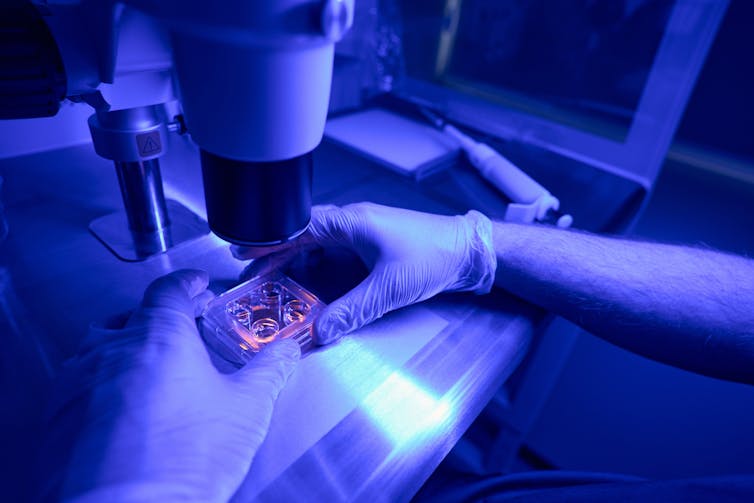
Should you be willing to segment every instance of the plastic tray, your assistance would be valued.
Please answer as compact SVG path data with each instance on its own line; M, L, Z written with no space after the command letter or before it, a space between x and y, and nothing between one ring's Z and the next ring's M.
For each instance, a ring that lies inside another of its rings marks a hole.
M313 348L312 324L325 305L314 295L283 274L275 273L252 279L225 292L209 303L201 317L202 334L209 347L219 356L237 366L242 366L273 340L289 338L296 340L304 353Z

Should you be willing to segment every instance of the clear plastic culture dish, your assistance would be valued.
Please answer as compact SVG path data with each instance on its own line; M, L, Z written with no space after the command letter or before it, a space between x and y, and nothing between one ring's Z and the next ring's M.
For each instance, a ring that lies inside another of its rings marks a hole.
M296 340L304 353L312 347L312 324L325 305L315 296L286 276L279 273L274 273L249 280L221 294L208 304L201 318L201 325L203 337L216 354L237 366L242 366L266 345L275 340L290 338Z

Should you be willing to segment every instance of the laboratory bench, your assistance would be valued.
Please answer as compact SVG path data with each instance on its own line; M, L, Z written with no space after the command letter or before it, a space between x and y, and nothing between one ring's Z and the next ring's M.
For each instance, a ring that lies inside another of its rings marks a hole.
M284 501L407 500L417 491L496 392L518 366L548 314L497 289L488 295L447 294L393 313L329 346L317 349L303 358L276 403L270 430L234 500ZM13 469L20 480L33 471L29 464L38 438L45 393L64 360L74 354L90 324L133 309L150 281L177 268L199 268L209 271L212 289L219 293L236 283L245 264L232 258L227 244L210 234L138 263L119 260L88 231L88 224L97 217L120 210L122 205L114 168L87 144L0 161L0 174L4 179L2 198L9 227L8 237L1 245L0 267L4 268L3 291L6 338L3 361L4 417L2 424L7 452L18 461ZM325 142L315 151L314 203L344 204L363 200L444 214L456 214L474 208L501 219L507 202L460 160L451 168L416 182ZM577 227L593 230L619 230L643 198L640 187L597 170L569 167L565 160L508 145L506 153L550 187L557 187L564 209L573 213ZM300 258L287 272L327 303L355 285L367 272L352 255L334 250ZM204 217L198 154L188 138L173 137L161 163L166 195Z

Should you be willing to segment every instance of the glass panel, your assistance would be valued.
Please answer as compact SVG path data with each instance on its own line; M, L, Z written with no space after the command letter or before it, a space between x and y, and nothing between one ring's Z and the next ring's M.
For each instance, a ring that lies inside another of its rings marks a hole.
M506 106L611 137L625 137L635 113L673 5L673 0L575 0L556 2L549 0L450 0L422 3L402 0L401 5L404 18L404 46L407 75L437 82Z

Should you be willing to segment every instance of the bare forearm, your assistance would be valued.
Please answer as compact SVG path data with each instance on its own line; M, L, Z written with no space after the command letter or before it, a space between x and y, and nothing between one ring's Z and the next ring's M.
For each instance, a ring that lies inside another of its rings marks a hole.
M498 260L496 283L516 295L565 317L610 342L653 359L712 376L754 383L754 261L708 250L624 240L537 226L527 226L495 222L494 227L494 242Z

